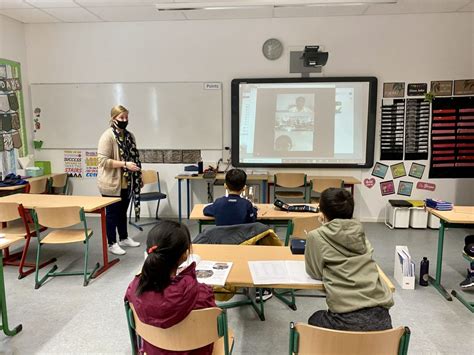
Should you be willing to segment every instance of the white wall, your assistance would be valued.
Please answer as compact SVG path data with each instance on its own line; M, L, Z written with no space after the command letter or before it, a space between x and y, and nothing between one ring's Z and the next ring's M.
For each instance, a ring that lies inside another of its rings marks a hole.
M0 14L0 58L19 62L21 65L22 80L24 99L25 119L27 123L26 131L31 132L31 125L28 119L30 113L29 84L26 57L25 27L22 23L4 16ZM28 150L32 151L32 145L31 140L28 140L29 146Z
M428 82L432 80L469 78L474 76L473 14L467 13L311 18L297 19L271 19L122 23L42 24L26 26L26 40L30 81L34 83L49 83L171 81L220 81L224 83L224 145L230 145L230 80L239 77L288 77L289 47L299 48L306 44L322 44L331 54L325 70L325 76L373 75L379 79L379 105L384 81ZM378 185L370 190L362 186L357 187L355 195L357 207L356 216L364 220L375 220L380 218L386 198L381 198ZM436 180L437 192L429 195L415 189L414 199L434 196L457 202L461 194L456 192L458 186L473 186L472 180ZM176 215L177 187L173 177L182 166L156 165L162 172L171 201L161 213L167 216ZM262 42L271 37L280 38L286 49L283 57L276 61L267 61L261 53ZM362 180L370 175L370 170L325 170L308 170L307 174L330 175L352 175ZM62 168L61 152L43 151L37 154L39 159L53 160L53 169L58 170ZM75 182L75 193L97 194L93 181ZM204 161L214 161L222 154L218 151L205 152ZM194 202L205 200L204 184ZM377 138L376 159L379 155L379 144ZM107 117L96 117L103 121Z

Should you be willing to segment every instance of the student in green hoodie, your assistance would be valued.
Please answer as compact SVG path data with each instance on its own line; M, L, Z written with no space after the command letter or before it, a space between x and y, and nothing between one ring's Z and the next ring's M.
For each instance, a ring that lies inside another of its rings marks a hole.
M306 272L313 278L323 280L326 292L326 301L329 309L316 311L308 320L309 324L321 327L340 330L357 331L370 331L392 329L389 308L394 305L391 292L389 288L380 276L375 262L372 258L373 250L365 235L363 227L359 221L352 219L354 207L354 201L350 193L344 189L336 188L329 188L322 192L319 205L322 216L322 226L308 234L305 253Z

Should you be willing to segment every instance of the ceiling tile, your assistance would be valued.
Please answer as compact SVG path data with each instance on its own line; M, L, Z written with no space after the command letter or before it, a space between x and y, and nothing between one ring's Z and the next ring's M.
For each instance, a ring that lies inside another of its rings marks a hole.
M79 7L78 3L77 5L73 0L24 0L28 3L32 5L37 8L70 8Z
M468 4L458 9L458 11L465 12L474 12L474 0L472 1Z
M0 0L0 9L22 9L31 8L33 7L26 3L21 0Z
M266 7L243 8L239 9L200 9L196 10L182 11L187 19L193 20L216 19L234 19L257 18L271 18L273 15L273 6L268 6Z
M0 13L19 21L25 23L51 23L60 22L59 20L42 11L38 9L1 9Z
M182 13L183 12L169 11L159 13L155 6L137 6L117 7L91 7L87 9L92 12L104 20L114 22L147 21L174 20L182 20L186 19Z
M82 6L87 7L112 7L135 6L149 6L158 3L166 2L171 3L174 1L170 0L75 0L75 2Z
M46 12L59 19L64 22L100 22L103 20L85 9L80 7L78 8L62 8L42 9Z
M349 16L362 15L367 9L369 5L357 4L353 4L349 5L342 5L326 6L326 5L291 7L274 7L274 17L309 17L332 16Z
M397 14L420 13L452 12L456 11L461 7L469 3L470 0L422 0L424 1L416 0L398 0L398 4L378 4L370 5L365 14L370 15Z

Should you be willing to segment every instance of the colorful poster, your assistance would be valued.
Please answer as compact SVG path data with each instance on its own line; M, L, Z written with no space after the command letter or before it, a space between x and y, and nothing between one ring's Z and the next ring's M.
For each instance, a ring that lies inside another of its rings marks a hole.
M406 172L405 167L403 162L399 162L401 163L394 164L390 166L393 178L395 179L401 177L406 176Z
M382 196L393 194L395 193L395 189L393 180L389 180L391 181L385 181L380 183L380 187Z
M98 173L98 162L97 151L85 151L85 177L88 178L96 178Z
M380 178L384 179L388 170L388 165L383 164L379 162L375 163L372 173L372 175Z
M65 171L68 175L70 177L82 178L83 174L82 161L82 151L78 150L64 150L64 159Z
M425 165L417 163L412 163L409 173L409 176L414 177L420 179L422 178L425 168Z
M400 195L409 196L411 196L412 191L413 187L413 182L405 181L400 181L398 187L398 192L396 192Z

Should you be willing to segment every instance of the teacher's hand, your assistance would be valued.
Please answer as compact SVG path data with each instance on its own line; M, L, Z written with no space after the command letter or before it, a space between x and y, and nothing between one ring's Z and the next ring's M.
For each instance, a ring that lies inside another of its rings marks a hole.
M132 162L126 162L125 165L125 167L129 170L133 172L140 171L140 167L138 167L136 163Z

